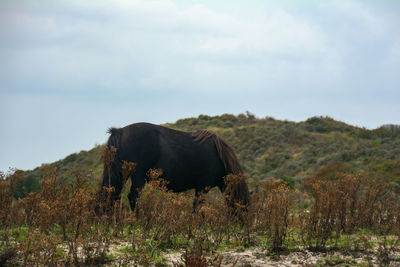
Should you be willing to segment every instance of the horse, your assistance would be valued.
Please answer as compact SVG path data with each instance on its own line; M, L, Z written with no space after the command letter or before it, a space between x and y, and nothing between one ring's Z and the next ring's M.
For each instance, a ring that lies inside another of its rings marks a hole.
M121 128L112 128L108 129L109 136L106 146L106 150L113 155L104 160L104 167L102 185L96 196L97 210L101 202L105 201L107 188L112 188L108 192L112 204L119 200L126 179L124 173L124 162L134 162L135 166L128 176L131 180L131 187L128 196L131 210L134 210L139 192L148 180L148 171L152 169L162 169L162 177L167 183L167 189L177 193L192 189L196 190L193 205L195 210L200 195L207 192L210 188L218 187L223 194L229 186L230 206L234 206L234 202L244 206L248 205L250 197L248 186L245 180L241 179L236 183L228 186L225 177L232 174L244 177L244 173L233 150L221 137L207 130L202 130L191 132L180 131L161 126L148 123L135 123Z

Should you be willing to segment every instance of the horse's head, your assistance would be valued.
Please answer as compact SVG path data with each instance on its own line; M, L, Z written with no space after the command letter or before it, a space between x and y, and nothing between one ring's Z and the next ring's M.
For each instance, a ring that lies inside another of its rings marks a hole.
M225 184L225 188L224 193L226 197L228 205L233 208L236 209L240 208L247 209L250 202L250 194L247 183L247 176L244 174L230 174L224 177Z

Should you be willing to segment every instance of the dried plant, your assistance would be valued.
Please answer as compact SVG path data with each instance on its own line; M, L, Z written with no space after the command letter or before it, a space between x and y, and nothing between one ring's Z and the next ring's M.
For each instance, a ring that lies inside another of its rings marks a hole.
M3 228L11 226L13 224L21 224L21 219L19 215L19 204L15 201L14 196L17 190L18 185L22 183L24 179L21 172L12 170L7 174L2 173L4 172L0 172L0 226Z
M190 252L187 248L185 251L181 256L181 259L182 263L174 263L174 267L182 267L180 266L187 267L220 267L222 263L223 258L222 255L213 252L209 253L206 252L201 245L199 247L191 251ZM236 265L237 260L232 266L232 267Z
M221 266L222 258L216 251L223 246L240 247L266 245L271 252L280 252L295 244L299 249L299 238L306 247L315 250L335 249L339 246L356 249L375 250L381 264L389 264L400 244L400 197L391 184L369 178L363 175L337 173L328 180L315 176L304 180L302 194L290 188L285 181L272 179L258 184L251 195L242 194L239 185L247 180L246 176L232 175L225 177L226 187L223 194L216 190L200 195L201 203L195 213L193 209L193 192L179 194L168 191L167 182L162 179L162 169L151 169L147 172L148 182L139 193L135 213L131 212L126 202L113 200L114 187L103 187L105 201L100 204L105 212L94 214L93 209L96 194L91 185L92 176L78 170L68 173L69 179L60 179L57 169L46 166L42 169L41 190L27 194L23 200L14 198L16 189L24 178L19 171L0 175L0 264L52 266L100 265L109 261L108 256L112 242L123 239L131 243L131 249L122 260L127 264L151 265L154 259L162 256L161 251L165 248L186 249L181 262L184 266ZM135 168L135 163L123 162L121 179L127 180ZM378 243L372 244L369 240L369 235L374 235ZM345 245L338 243L339 237L345 237ZM368 234L358 234L366 229ZM106 160L114 159L109 155Z
M263 221L262 223L266 230L267 230L267 234L270 238L271 242L271 250L275 252L279 251L283 249L285 239L287 235L287 231L289 224L289 217L290 207L292 203L291 193L287 183L283 182L280 180L271 179L264 184L263 193L263 217L261 217Z

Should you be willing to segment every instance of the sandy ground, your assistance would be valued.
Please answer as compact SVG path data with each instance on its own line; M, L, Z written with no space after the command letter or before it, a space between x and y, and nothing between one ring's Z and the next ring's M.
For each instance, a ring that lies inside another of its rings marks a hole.
M344 254L340 252L326 252L328 253L306 251L294 252L278 255L269 255L266 250L256 249L239 251L229 250L219 253L219 259L223 258L220 266L225 267L237 266L235 267L266 266L347 266L381 266L376 255L372 254L353 252L350 254ZM182 264L182 252L173 252L163 254L168 266L173 266L176 264ZM392 267L400 267L400 251L395 254L389 255L392 260L389 266ZM133 262L131 266L137 266Z
M253 267L262 266L313 266L317 265L322 266L380 266L379 262L376 256L363 253L352 253L352 255L345 255L339 252L319 253L307 251L301 252L295 252L285 255L278 255L270 256L264 251L257 249L253 250L247 250L239 252L235 251L227 251L220 254L222 257L222 262L221 266L225 267L232 266L246 267L255 266ZM168 260L169 266L173 266L175 263L182 262L181 257L181 253L171 253L164 256ZM391 255L392 260L397 258L397 261L391 261L389 266L400 267L399 255Z
M336 252L334 253L316 253L307 251L303 252L293 252L287 255L278 255L270 256L265 252L257 249L255 250L247 250L240 252L228 251L221 253L222 257L222 262L221 266L226 267L231 266L248 267L252 266L256 267L259 266L313 266L319 263L325 263L325 259L341 259L352 266L363 263L367 266L379 266L378 259L364 254L354 255L344 255ZM168 260L169 266L173 266L173 263L180 262L181 254L179 253L172 253L165 256ZM397 262L398 265L390 265L393 266L400 266L400 262Z

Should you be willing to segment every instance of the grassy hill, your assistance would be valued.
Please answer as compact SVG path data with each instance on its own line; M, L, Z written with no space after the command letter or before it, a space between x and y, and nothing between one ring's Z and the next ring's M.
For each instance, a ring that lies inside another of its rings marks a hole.
M174 123L168 123L163 126L185 131L191 131L199 129L209 129L220 135L234 148L245 171L250 176L250 182L256 182L273 177L286 180L294 186L306 177L316 173L329 179L334 177L337 171L363 173L372 178L384 179L400 185L400 127L395 125L386 125L374 130L370 130L352 126L328 117L313 117L301 122L282 121L270 117L258 118L249 113L236 116L228 114L218 116L212 116L201 115L196 118L181 119ZM104 145L100 145L90 150L72 154L61 160L50 164L50 166L57 166L60 176L68 179L69 171L80 168L100 179L103 167L100 158ZM41 175L40 167L34 170L25 172L25 187L36 188Z

